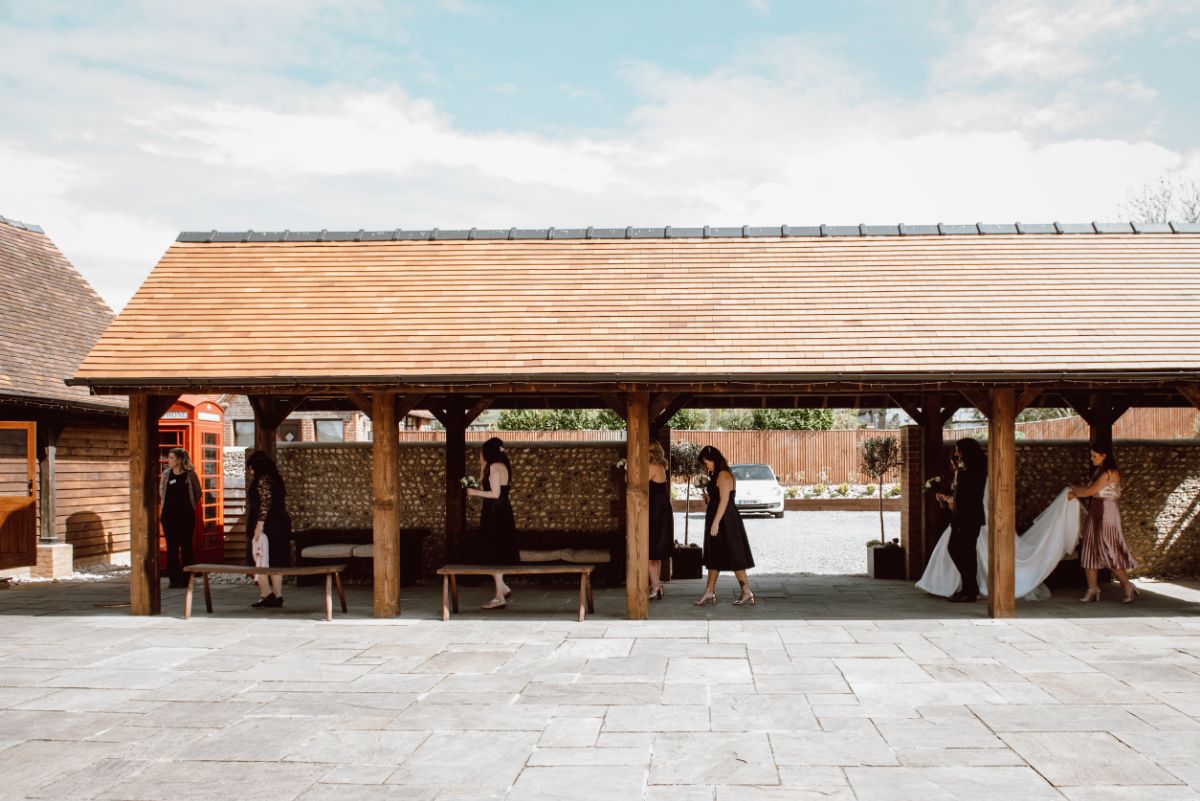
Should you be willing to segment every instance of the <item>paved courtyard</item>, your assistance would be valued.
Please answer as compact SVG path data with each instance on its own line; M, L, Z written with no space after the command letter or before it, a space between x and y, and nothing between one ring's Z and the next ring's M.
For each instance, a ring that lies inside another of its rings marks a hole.
M721 585L721 606L693 609L700 582L674 582L648 622L623 621L623 590L598 591L597 614L581 625L572 619L573 590L517 584L512 608L499 614L470 611L446 624L439 619L439 587L406 588L402 619L374 621L367 587L351 587L351 613L325 624L319 589L288 587L285 610L249 610L249 585L215 585L216 614L181 620L182 592L166 591L161 618L128 617L126 580L16 586L0 594L0 799L429 800L636 799L698 801L1070 799L1080 801L1200 799L1200 592L1198 586L1146 583L1137 604L1077 604L1071 595L1019 607L1016 621L990 621L983 604L953 605L924 596L906 584L853 577L757 577L758 607L732 608L734 582ZM485 599L483 588L465 588L465 610Z

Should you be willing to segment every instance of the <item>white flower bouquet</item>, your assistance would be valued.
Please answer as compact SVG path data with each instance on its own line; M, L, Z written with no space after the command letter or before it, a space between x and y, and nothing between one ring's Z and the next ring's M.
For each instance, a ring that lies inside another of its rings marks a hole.
M466 476L461 479L460 483L463 488L479 489L480 487L478 480L473 476Z

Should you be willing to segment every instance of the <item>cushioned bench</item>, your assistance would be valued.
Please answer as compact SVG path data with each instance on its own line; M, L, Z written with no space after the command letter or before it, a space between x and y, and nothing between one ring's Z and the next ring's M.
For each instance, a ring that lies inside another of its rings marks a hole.
M625 576L625 532L621 530L595 531L587 532L556 530L527 529L517 531L518 550L522 564L588 564L593 566L595 571L590 579L603 586L618 586L623 584ZM478 540L480 533L476 528L466 532L466 554L478 553Z
M373 533L371 529L336 529L328 528L296 531L293 536L296 548L297 564L305 566L338 563L347 564L347 575L372 579L373 547ZM407 528L400 531L400 584L407 587L419 580L422 570L422 543L430 530L423 528Z

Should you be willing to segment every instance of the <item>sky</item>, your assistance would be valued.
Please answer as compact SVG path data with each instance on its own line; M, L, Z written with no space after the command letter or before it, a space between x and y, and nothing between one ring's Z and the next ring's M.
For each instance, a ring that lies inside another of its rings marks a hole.
M1090 221L1123 219L1130 194L1166 175L1200 178L1200 3L1195 0L961 1L653 0L412 0L176 0L92 2L0 1L0 215L40 225L116 311L124 305L180 231L633 226L772 225Z

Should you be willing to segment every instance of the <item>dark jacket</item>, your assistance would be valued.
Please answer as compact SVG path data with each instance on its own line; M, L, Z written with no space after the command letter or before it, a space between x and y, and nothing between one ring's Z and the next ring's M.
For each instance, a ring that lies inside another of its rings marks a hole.
M963 527L981 527L986 520L984 508L984 493L987 477L986 473L963 470L958 473L953 492L954 503L953 516L954 524Z

